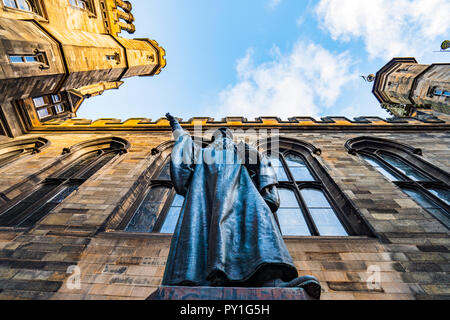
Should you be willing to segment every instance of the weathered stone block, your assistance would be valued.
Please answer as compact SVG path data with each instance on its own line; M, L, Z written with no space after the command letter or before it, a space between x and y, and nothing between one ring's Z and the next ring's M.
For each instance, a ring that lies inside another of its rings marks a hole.
M179 287L161 286L158 290L147 298L147 300L259 300L313 300L303 289L299 288L241 288L205 287Z

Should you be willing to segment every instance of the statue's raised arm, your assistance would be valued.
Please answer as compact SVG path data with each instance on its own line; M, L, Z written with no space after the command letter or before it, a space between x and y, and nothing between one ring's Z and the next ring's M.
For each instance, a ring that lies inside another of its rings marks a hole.
M166 115L165 115L167 119L170 123L170 125L172 129L172 131L174 131L178 129L181 129L181 127L177 119L173 117L170 113L166 113Z
M177 119L170 114L171 113L166 113L166 117L169 122L172 129L173 134L174 136L174 138L176 141L183 131L183 130Z
M198 151L198 148L189 134L183 130L177 119L169 113L166 113L166 117L170 124L175 142L171 153L170 164L171 179L177 193L184 196L189 188L189 182L194 169L195 161L195 157Z

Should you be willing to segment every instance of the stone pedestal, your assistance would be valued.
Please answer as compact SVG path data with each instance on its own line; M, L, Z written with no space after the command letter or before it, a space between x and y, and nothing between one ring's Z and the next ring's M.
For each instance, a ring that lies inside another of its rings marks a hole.
M167 286L161 286L158 290L148 297L147 300L315 300L300 288L249 288L227 287L189 287Z

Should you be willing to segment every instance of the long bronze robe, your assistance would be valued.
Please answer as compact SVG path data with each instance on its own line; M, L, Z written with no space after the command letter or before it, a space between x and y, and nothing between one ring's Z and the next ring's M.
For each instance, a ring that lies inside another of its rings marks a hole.
M171 177L177 194L184 195L185 199L172 240L163 281L163 285L185 285L208 286L218 273L226 274L227 280L234 282L246 282L258 271L262 272L268 265L282 271L282 280L287 281L292 280L298 275L294 264L285 244L272 212L279 207L279 197L276 189L277 181L274 171L268 159L253 149L258 158L254 165L245 165L242 154L232 140L224 139L225 145L219 141L205 148L200 148L184 130L177 139L171 155ZM229 161L216 161L227 157Z

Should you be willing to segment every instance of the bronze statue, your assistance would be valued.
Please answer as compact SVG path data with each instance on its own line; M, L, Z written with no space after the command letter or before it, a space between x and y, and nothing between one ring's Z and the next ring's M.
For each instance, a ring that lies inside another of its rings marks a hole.
M285 244L273 214L279 208L279 199L276 176L269 160L255 149L245 144L244 152L240 152L238 146L233 142L231 130L222 127L213 134L213 142L205 149L195 143L189 134L183 130L177 120L168 113L166 117L170 121L175 141L171 157L171 178L178 194L186 196L172 240L170 251L162 284L168 286L272 287L302 287L311 297L319 299L321 290L319 282L312 276L299 277L295 266Z

